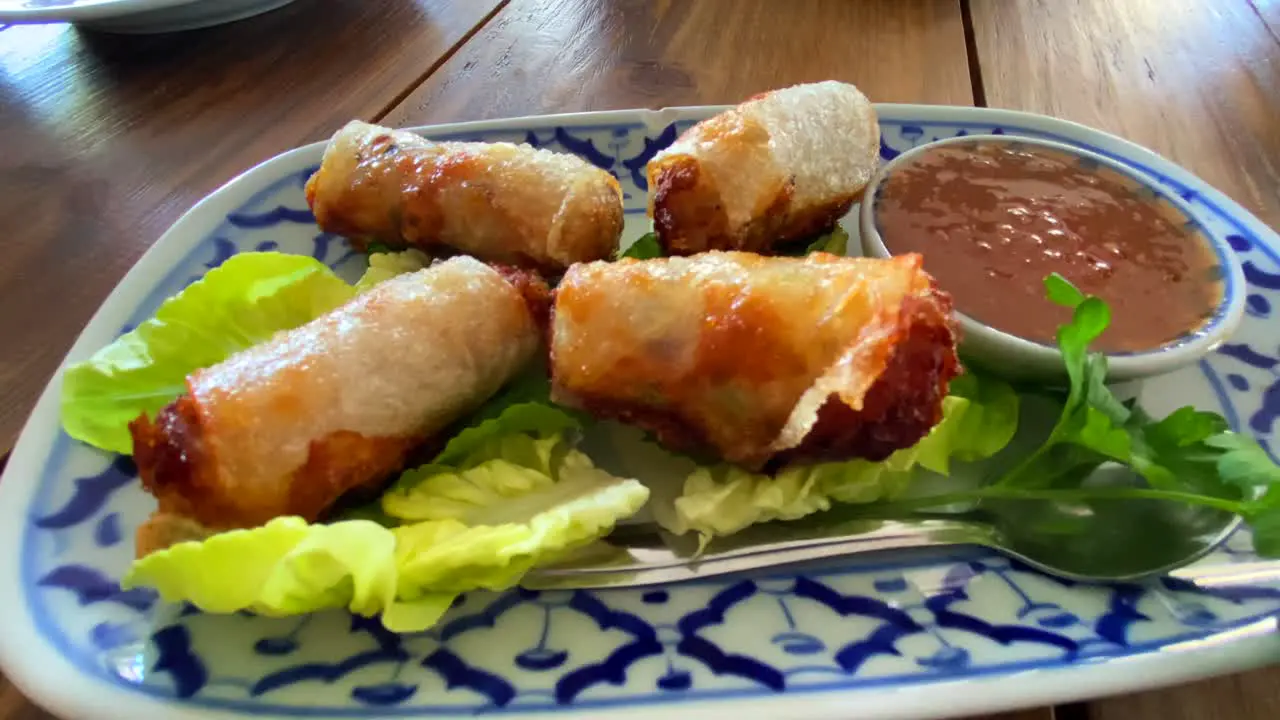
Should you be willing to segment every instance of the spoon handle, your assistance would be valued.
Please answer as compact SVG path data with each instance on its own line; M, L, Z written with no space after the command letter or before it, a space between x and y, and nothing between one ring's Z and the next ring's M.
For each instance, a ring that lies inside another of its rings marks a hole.
M702 578L797 563L821 561L874 551L973 544L994 547L993 529L980 524L947 520L925 520L908 522L880 521L794 528L754 528L714 543L701 554L686 540L666 536L652 523L621 527L609 539L610 551L586 553L579 561L571 559L537 569L526 575L520 584L531 589L580 589L637 587Z

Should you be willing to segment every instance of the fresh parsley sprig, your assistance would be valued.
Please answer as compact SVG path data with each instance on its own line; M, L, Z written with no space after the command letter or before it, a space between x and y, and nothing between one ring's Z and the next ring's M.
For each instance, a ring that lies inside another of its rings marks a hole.
M1233 431L1220 415L1186 406L1157 421L1137 406L1121 402L1106 385L1107 362L1105 355L1088 349L1110 324L1110 308L1100 298L1085 295L1056 273L1045 280L1046 297L1073 310L1072 319L1058 330L1057 338L1070 383L1059 418L1044 443L1001 476L974 489L884 503L877 513L895 515L962 503L971 504L987 500L1031 500L1065 502L1150 499L1204 506L1240 515L1252 530L1255 549L1262 556L1280 557L1280 468L1253 438ZM1144 479L1148 487L1115 487L1091 485L1085 482L1092 472L1109 461L1127 466Z

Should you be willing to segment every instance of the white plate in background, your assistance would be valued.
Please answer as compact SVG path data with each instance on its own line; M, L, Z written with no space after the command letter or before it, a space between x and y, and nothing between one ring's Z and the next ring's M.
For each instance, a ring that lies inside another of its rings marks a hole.
M0 23L45 23L68 22L107 32L130 33L155 33L181 31L222 24L254 16L284 6L294 0L0 0Z

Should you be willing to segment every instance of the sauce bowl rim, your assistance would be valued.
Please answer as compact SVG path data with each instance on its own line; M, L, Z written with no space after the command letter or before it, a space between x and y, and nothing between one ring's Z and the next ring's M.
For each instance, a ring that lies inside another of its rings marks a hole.
M1244 317L1246 296L1243 269L1226 240L1212 233L1197 217L1189 204L1175 193L1166 189L1146 173L1089 150L1061 142L1026 136L1005 134L975 134L940 139L923 143L901 153L878 168L865 187L859 212L859 226L864 254L886 258L893 256L876 226L876 208L879 189L887 177L935 147L985 142L1039 146L1084 159L1129 178L1165 201L1191 224L1211 250L1222 271L1223 295L1205 322L1185 335L1148 350L1105 352L1111 372L1117 376L1135 377L1156 375L1190 364L1214 349L1237 330ZM1004 331L955 309L955 314L965 336L974 337L990 345L1006 345L1006 352L1015 352L1041 363L1061 363L1061 353L1056 344L1043 343Z

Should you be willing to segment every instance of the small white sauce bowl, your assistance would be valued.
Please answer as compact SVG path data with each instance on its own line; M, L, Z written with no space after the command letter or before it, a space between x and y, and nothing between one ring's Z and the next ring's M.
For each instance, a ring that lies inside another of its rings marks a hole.
M863 255L888 259L892 254L878 230L876 212L880 188L884 180L895 171L910 164L924 152L939 146L984 143L1016 144L1043 148L1074 156L1089 167L1103 167L1130 179L1164 201L1205 241L1217 260L1223 285L1222 298L1210 317L1197 329L1165 345L1143 351L1107 353L1109 382L1134 381L1170 372L1196 362L1232 335L1242 322L1246 304L1246 286L1242 269L1226 240L1207 232L1184 201L1144 174L1096 153L1058 142L1011 135L970 135L935 141L912 148L882 166L867 185L860 211L860 231ZM965 361L1013 380L1059 383L1066 378L1060 351L1055 346L1013 335L971 318L958 306L956 312L962 333L960 352ZM925 256L925 270L929 271L929 258Z

